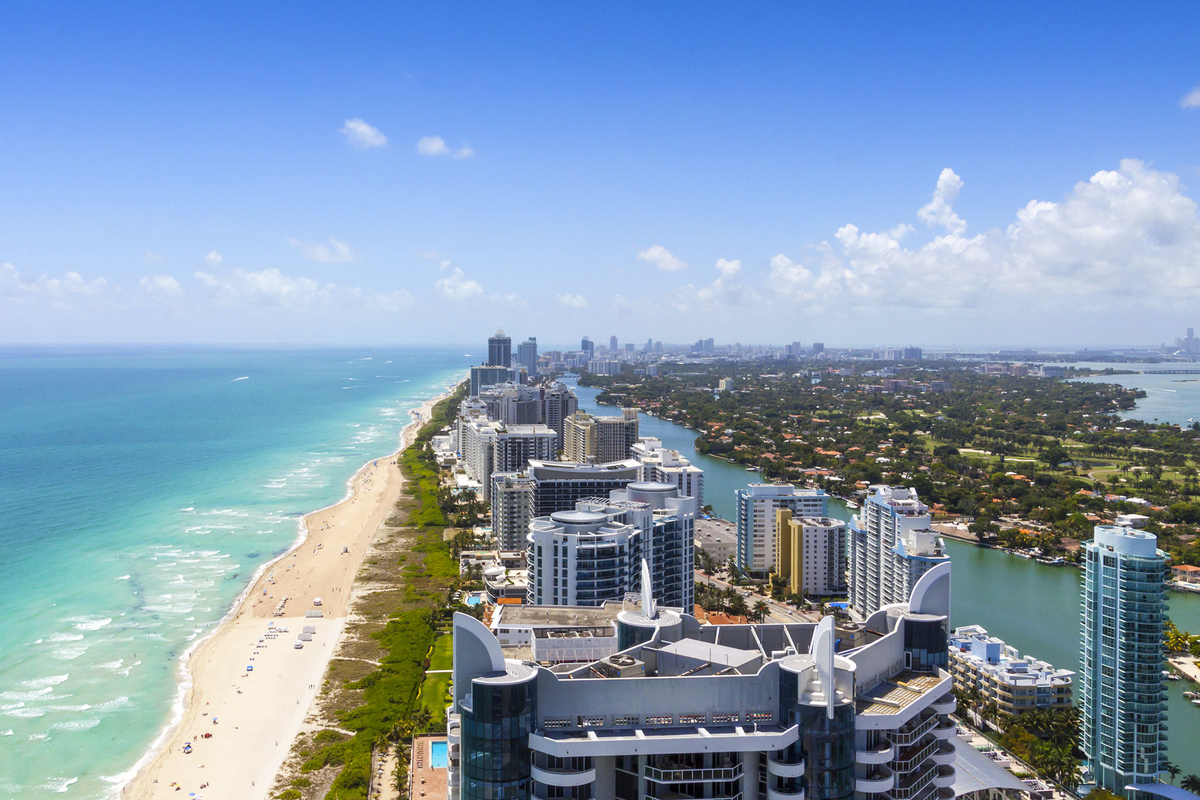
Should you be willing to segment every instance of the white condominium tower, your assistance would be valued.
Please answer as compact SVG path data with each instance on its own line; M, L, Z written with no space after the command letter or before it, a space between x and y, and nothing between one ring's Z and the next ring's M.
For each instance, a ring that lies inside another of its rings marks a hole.
M638 412L637 408L624 408L621 416L605 417L593 416L585 412L576 412L564 420L562 449L564 453L564 460L578 463L619 461L630 458L633 446L637 443L639 427Z
M849 531L848 583L851 605L864 617L886 605L906 602L913 587L924 573L938 564L949 561L943 541L930 527L928 509L918 498L914 489L877 485L863 504L860 514L855 516Z
M609 497L578 501L574 509L531 520L527 537L528 603L532 605L597 606L622 599L626 593L642 590L640 564L647 563L654 600L675 607L692 608L694 597L694 574L693 555L695 500L680 495L674 484L631 482L625 489L612 491Z
M676 450L664 448L660 439L652 437L641 437L631 449L631 456L642 465L640 480L673 483L678 487L681 494L695 498L698 506L703 507L703 486L704 472Z
M1115 526L1095 526L1093 539L1083 544L1085 573L1081 606L1082 623L1078 698L1084 710L1080 745L1090 761L1091 777L1095 784L1119 795L1133 796L1129 786L1156 783L1165 758L1166 696L1163 684L1163 632L1166 608L1164 586L1166 555L1156 547L1156 536L1145 531Z
M504 334L503 330L498 329L495 335L488 339L488 366L501 367L507 368L511 366L511 338Z
M790 484L750 484L747 488L735 490L737 505L737 551L736 562L739 569L755 573L766 573L776 565L776 509L783 508L791 510L796 516L817 518L826 517L829 495L818 489L798 488Z

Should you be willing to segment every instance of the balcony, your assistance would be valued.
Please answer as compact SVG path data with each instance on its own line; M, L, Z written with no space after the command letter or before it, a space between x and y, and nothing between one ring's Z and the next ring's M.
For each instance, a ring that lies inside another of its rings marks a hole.
M938 715L930 715L929 717L914 724L910 723L900 730L889 734L894 744L900 746L908 745L916 741L927 732L933 729L938 722Z
M895 757L895 746L888 744L878 749L866 751L858 750L855 755L857 763L864 764L882 764L890 762Z
M954 762L956 754L956 748L954 742L944 741L939 741L939 747L931 756L932 761L939 765L949 765Z
M939 723L933 730L934 736L943 741L952 741L956 733L956 724L951 720L947 718Z
M583 771L547 769L531 766L531 777L536 781L548 786L573 787L585 785L595 781L596 774L594 768Z
M648 766L644 767L644 775L647 779L661 783L728 781L740 779L742 772L742 767L740 763L729 767L705 768L659 768Z
M938 767L931 765L930 768L911 778L904 783L895 787L891 792L892 800L915 800L922 796L922 791L932 783L933 779L938 773Z
M804 789L799 789L795 792L788 792L768 787L766 795L768 800L804 800Z
M886 769L871 770L866 776L856 778L855 788L857 793L876 794L889 791L895 786L895 778L891 771Z
M953 767L948 765L939 765L932 781L934 785L939 788L948 788L953 785L955 777L955 771Z
M956 709L956 701L953 695L948 694L932 704L932 709L939 714L947 715L953 713Z
M795 778L803 776L805 771L805 763L802 759L796 763L790 763L778 761L772 756L769 756L766 763L769 774L785 778Z
M898 754L896 760L892 763L892 767L896 772L905 773L917 768L939 748L940 742L935 739L923 745L913 746Z

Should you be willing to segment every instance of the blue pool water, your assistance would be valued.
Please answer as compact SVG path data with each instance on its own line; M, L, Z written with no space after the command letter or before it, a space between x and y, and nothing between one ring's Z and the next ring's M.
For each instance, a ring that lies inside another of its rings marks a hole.
M469 595L466 599L466 604L470 606L476 606L482 602L482 598L478 595Z
M431 768L447 768L448 764L447 746L447 742L443 740L441 741L435 741L431 743Z

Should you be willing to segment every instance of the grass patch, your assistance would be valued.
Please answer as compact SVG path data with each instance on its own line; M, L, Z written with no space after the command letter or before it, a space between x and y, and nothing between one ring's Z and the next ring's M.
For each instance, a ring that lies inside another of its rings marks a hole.
M435 670L452 669L453 651L453 637L449 635L444 635L435 639L432 653L430 657L430 669Z
M420 692L420 706L426 708L431 716L433 729L440 731L444 729L447 702L445 698L450 686L452 675L448 673L427 674Z

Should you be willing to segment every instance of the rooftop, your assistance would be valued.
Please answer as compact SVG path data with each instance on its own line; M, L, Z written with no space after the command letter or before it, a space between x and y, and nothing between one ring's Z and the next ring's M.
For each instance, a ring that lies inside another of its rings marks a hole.
M936 674L920 673L909 670L905 670L894 677L881 683L873 689L860 695L856 701L856 713L889 714L896 714L926 693L932 691L944 680Z
M526 627L573 628L603 628L611 630L622 607L621 602L610 602L598 607L560 606L505 606L498 621L492 625Z

